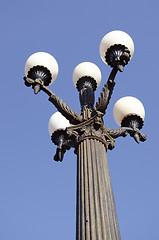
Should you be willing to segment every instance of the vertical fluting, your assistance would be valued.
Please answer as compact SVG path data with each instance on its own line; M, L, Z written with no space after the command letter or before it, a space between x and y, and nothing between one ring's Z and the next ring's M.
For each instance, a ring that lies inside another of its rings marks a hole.
M113 193L110 178L105 145L97 139L86 139L79 143L77 154L78 158L77 159L77 215L76 236L76 240L120 240L120 236Z

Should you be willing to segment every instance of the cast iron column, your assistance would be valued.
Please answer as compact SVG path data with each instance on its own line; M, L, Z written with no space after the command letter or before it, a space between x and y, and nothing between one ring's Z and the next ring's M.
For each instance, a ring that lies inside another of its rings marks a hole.
M106 146L102 141L95 139L87 138L79 143L77 154L77 231L76 240L120 240L120 236L118 223L115 205L111 182L108 165L106 151Z
M83 136L80 136L78 146L76 150L77 156L77 213L76 240L120 240L120 236L118 223L114 199L111 182L108 165L106 152L108 144L106 139L103 136L102 128L99 123L98 129L95 128L94 122L90 122L90 124L86 124ZM93 82L84 80L80 81L78 86L80 94L80 99L82 111L83 116L88 119L94 103L94 88ZM99 116L100 122L102 124L102 116Z

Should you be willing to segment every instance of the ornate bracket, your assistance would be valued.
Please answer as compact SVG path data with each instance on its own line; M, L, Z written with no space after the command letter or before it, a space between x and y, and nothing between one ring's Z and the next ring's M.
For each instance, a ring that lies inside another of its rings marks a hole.
M118 71L123 72L124 68L125 65L129 62L131 55L130 56L130 51L124 45L120 45L114 45L108 49L106 54L105 57L106 62L113 68L107 82L107 84L105 84L102 90L101 95L98 99L98 101L96 104L95 109L105 114L105 112L109 103L115 84L114 80L116 75Z
M114 67L109 77L107 82L104 87L96 105L93 109L89 107L83 110L82 115L80 115L68 107L70 106L67 105L48 88L46 87L44 82L40 79L36 79L24 78L26 86L30 87L31 85L34 90L34 93L37 94L41 90L46 93L49 97L49 101L53 103L54 105L62 115L68 119L73 126L66 128L65 130L59 129L53 133L52 138L53 143L58 146L54 158L55 161L62 161L64 156L65 152L71 148L74 148L76 154L76 149L80 143L86 139L96 139L103 143L107 149L113 149L115 146L115 139L121 136L126 137L128 133L138 143L146 140L146 135L142 134L139 129L142 127L141 124L137 125L136 117L129 119L124 120L122 127L118 129L114 130L108 128L104 126L103 119L103 115L104 115L110 100L115 84L114 80L118 70L118 68ZM87 86L83 101L88 98L90 98L90 94L89 89L93 92L93 88L88 88ZM86 83L87 79L84 79Z
M132 138L133 137L136 142L139 143L140 141L144 142L146 140L147 136L141 133L139 129L135 128L123 127L120 128L115 130L106 128L111 137L116 138L121 137L119 136L125 137L129 134Z
M57 148L56 153L54 159L56 161L62 161L65 152L71 148L74 148L76 154L76 149L82 140L87 139L94 139L94 138L100 141L105 145L106 149L113 149L115 145L114 140L110 135L107 130L103 128L103 121L102 116L104 115L97 111L96 115L92 116L91 119L88 120L76 125L69 127L64 130L57 130L57 131L53 133L52 138L53 143L57 145Z
M135 140L138 144L141 140L143 143L146 139L146 135L142 134L138 128L124 127L122 127L118 129L108 129L110 128L104 126L103 119L102 120L103 114L100 112L96 112L90 119L79 124L69 127L64 130L57 130L57 131L53 133L52 138L53 143L57 146L57 150L54 159L56 161L62 161L65 152L71 148L74 148L76 154L76 149L80 143L82 141L86 139L96 139L103 143L105 145L106 149L112 150L115 146L115 139L122 136L122 137L126 137L128 134L135 139Z

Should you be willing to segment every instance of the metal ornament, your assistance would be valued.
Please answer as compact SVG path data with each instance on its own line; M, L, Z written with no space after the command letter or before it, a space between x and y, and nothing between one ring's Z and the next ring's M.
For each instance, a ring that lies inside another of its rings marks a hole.
M121 125L123 127L127 127L133 129L133 130L134 131L130 132L130 136L134 138L137 143L139 143L141 141L145 141L146 139L146 135L143 134L138 130L142 128L144 123L142 118L139 116L135 114L131 114L129 115L128 115L122 120Z
M38 66L35 66L29 70L27 77L33 80L35 80L34 84L32 84L33 90L34 88L34 93L37 94L40 90L40 84L38 84L36 80L38 79L46 86L48 86L51 82L52 77L50 71L45 67L37 65ZM26 81L26 86L30 86L30 82L29 84L26 80L25 83Z
M131 57L129 49L123 45L119 44L114 44L116 45L111 46L107 51L105 55L105 60L109 66L110 65L112 67L116 67L119 71L123 72L125 64L126 66L130 60Z

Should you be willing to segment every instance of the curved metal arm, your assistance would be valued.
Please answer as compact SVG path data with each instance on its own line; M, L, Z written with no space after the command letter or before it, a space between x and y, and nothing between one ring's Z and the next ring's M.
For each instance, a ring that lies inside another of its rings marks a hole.
M109 103L111 97L115 84L114 80L118 70L115 66L115 68L113 68L111 72L107 82L104 86L100 95L102 95L98 98L98 102L96 104L95 108L96 110L101 112L105 114L105 112Z
M71 109L70 109L68 105L65 104L67 103L65 103L58 97L53 93L52 94L49 98L49 101L53 103L54 105L58 110L58 111L62 113L62 115L68 119L70 123L75 125L81 123L82 121L82 116L81 116L77 113Z
M40 79L33 80L29 78L24 78L25 81L25 85L29 87L30 86L32 85L35 89L35 86L39 87L39 89L45 92L49 97L49 101L52 102L59 112L61 112L61 114L69 120L71 124L78 124L82 122L82 116L81 116L77 113L71 109L70 109L68 105L67 105L49 89L46 87Z
M121 127L121 128L113 130L113 129L106 128L108 129L106 129L108 133L109 133L111 137L116 138L121 137L119 136L126 137L128 133L129 133L131 137L133 137L136 142L139 143L140 141L144 142L146 140L147 136L141 133L139 129L135 128L136 129L125 127Z
M107 132L109 133L111 137L116 138L121 137L119 136L126 137L128 135L128 131L129 131L133 130L130 128L122 127L118 129L111 129L107 128Z

